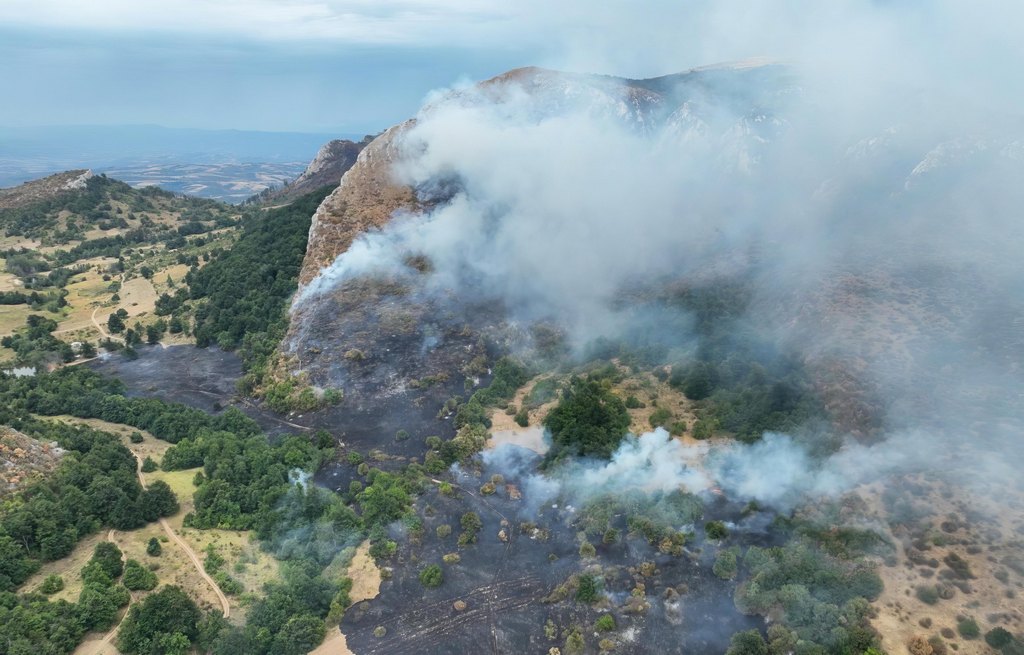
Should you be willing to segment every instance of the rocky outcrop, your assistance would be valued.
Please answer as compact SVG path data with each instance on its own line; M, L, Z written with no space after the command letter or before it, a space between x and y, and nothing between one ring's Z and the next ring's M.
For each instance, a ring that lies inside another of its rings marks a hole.
M367 134L360 142L340 139L331 141L322 146L315 157L302 174L292 182L282 188L268 191L259 196L259 201L269 204L278 204L291 201L298 197L329 185L337 186L343 175L355 164L360 153L375 137Z
M361 150L355 163L344 175L338 188L324 200L312 220L306 253L299 279L300 288L307 284L325 267L331 264L338 255L346 251L355 237L367 230L382 227L397 210L414 208L416 201L413 190L394 181L391 168L398 156L396 143L399 137L414 121L408 121L386 131Z
M778 123L763 118L787 82L787 69L773 64L759 67L722 67L701 69L639 81L603 75L567 73L535 67L519 68L482 82L467 91L455 90L421 110L425 115L444 103L498 102L514 94L523 94L531 112L539 118L557 116L585 107L592 115L613 118L642 134L658 135L684 145L696 133L705 134L713 128L708 114L714 99L713 87L729 90L729 101L744 108L736 123L716 127L729 142L727 152L736 153L736 167L742 168L757 158L753 150ZM401 136L415 124L415 118L388 130L365 147L334 193L325 200L312 221L306 257L299 280L300 290L349 247L354 237L368 229L378 228L387 223L397 210L415 210L417 201L414 190L395 181L392 167L402 159ZM717 83L724 77L736 77L735 82L722 86Z
M51 473L59 464L64 452L55 442L43 443L9 427L0 426L0 499Z
M25 183L15 187L0 189L0 209L12 209L24 206L31 203L50 199L67 192L84 189L89 178L93 176L90 170L80 169L59 173Z

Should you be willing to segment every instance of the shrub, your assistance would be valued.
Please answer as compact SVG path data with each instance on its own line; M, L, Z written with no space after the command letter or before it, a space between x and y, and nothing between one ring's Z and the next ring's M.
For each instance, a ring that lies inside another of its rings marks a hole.
M448 553L443 556L444 563L450 565L459 563L461 560L461 556L457 553Z
M597 619L594 625L595 630L599 632L606 632L615 630L616 624L612 615L610 614L604 614Z
M627 409L637 409L645 407L645 404L638 399L635 395L630 395L625 399L624 404Z
M750 630L737 633L732 636L726 655L769 655L769 649L767 644L757 630Z
M708 538L714 540L721 540L727 538L730 533L722 521L710 521L705 524L705 533Z
M1003 628L1001 627L996 627L986 633L984 638L986 643L993 648L1000 649L1009 644L1013 641L1013 635Z
M147 456L144 460L141 466L141 472L148 473L156 471L158 467L157 463L151 457Z
M147 544L146 553L151 556L157 556L161 555L162 551L162 547L159 541L155 536L149 540Z
M451 534L452 530L451 526L447 524L444 524L437 526L435 531L438 538L446 538Z
M916 597L923 602L929 605L933 605L937 603L939 599L939 595L937 589L934 585L923 585L916 588Z
M156 587L158 581L156 575L151 571L144 567L137 561L133 559L129 559L125 565L122 581L125 587L132 591L151 590Z
M713 420L703 418L696 421L693 427L692 436L696 439L701 440L709 438L713 435L715 429Z
M528 427L529 423L529 417L527 408L524 405L514 416L514 421L521 427Z
M64 589L64 582L62 576L55 574L51 574L46 577L40 587L40 592L46 595L50 595L58 592Z
M659 407L649 416L649 422L652 428L654 428L667 425L672 417L672 413L667 408Z
M738 568L737 563L737 553L732 549L720 551L715 561L713 567L713 573L722 580L729 580L735 577Z
M961 636L966 639L976 639L980 634L980 629L974 618L966 618L958 621L957 630Z
M443 582L443 572L439 565L433 564L424 568L419 574L419 580L424 587L431 588L440 586Z
M134 430L129 436L131 443L142 443L144 439L142 434Z
M576 601L590 604L594 602L598 599L598 587L597 582L594 576L583 574L578 577L575 598Z

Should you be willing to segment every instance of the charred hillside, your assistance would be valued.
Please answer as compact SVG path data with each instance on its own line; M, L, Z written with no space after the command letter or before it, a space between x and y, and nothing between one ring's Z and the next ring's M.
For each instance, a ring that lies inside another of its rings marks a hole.
M781 616L766 637L781 648L791 639L817 644L827 652L863 652L880 644L867 602L880 596L876 565L898 566L901 540L927 529L934 517L916 513L908 529L893 497L879 510L870 483L921 471L957 488L963 481L942 473L964 434L978 450L977 466L1013 488L1000 461L1021 423L1017 292L1023 277L1009 250L1023 235L1008 218L1021 199L1007 184L1022 172L1014 131L968 131L960 124L910 123L897 112L832 129L833 108L783 65L712 67L643 81L524 68L442 96L370 143L316 212L275 374L345 393L339 405L310 421L339 429L339 442L389 472L422 466L449 495L420 495L411 519L376 536L392 579L342 621L351 644L368 652L464 651L485 640L493 653L557 645L565 650L644 652L645 645L714 652L750 623L716 602L728 594L744 615ZM578 379L609 391L602 401L630 411L616 426L645 422L662 430L597 452L578 445L610 428L574 427L562 437L548 413L577 394ZM548 427L555 447L539 461L511 460L503 441L535 443L519 431ZM324 468L317 480L342 492L369 482L354 459ZM441 560L446 582L412 605L426 567ZM443 542L467 512L483 522L451 548ZM792 565L780 579L805 587L799 609L770 571ZM620 629L607 637L585 630L605 609ZM606 506L601 491L641 493L634 504ZM665 512L677 493L695 494L697 510ZM728 627L705 634L693 628L702 615L723 618ZM814 498L835 500L824 516L801 510ZM700 531L719 522L734 536L725 541ZM835 610L844 619L814 623L807 615ZM553 624L543 639L528 625ZM800 578L804 564L824 578ZM826 526L848 529L832 542Z

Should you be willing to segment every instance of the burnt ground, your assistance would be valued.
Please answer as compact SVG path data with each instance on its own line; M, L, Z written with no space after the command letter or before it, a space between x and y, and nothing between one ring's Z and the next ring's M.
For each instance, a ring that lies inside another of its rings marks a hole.
M203 350L190 345L166 346L142 346L138 348L139 357L134 361L114 353L89 363L90 368L100 373L121 379L125 383L128 396L153 396L169 402L178 402L216 414L233 405L255 420L270 435L291 434L322 429L329 430L344 446L363 451L378 448L398 457L409 457L423 454L423 438L433 435L447 438L455 434L450 420L437 420L438 408L455 392L446 384L424 389L408 389L369 401L348 399L339 406L307 414L280 415L254 400L240 397L235 386L242 374L242 363L236 354L211 347ZM397 432L404 429L410 433L410 439L404 442L394 439Z
M545 653L553 646L564 648L565 638L573 628L580 628L588 652L598 652L600 639L611 639L617 653L723 653L733 632L764 626L763 620L738 614L731 597L738 581L722 581L710 571L718 549L738 545L774 543L772 534L754 529L739 531L724 544L689 543L682 556L664 555L640 536L628 536L609 546L596 541L596 558L580 558L574 509L562 499L551 499L534 512L526 481L509 476L504 480L522 493L522 499L513 499L503 484L494 495L482 496L477 488L498 471L484 470L478 475L460 474L454 497L442 495L436 486L418 500L417 509L424 529L412 535L406 529L392 535L400 542L390 580L383 582L378 598L360 603L347 613L341 627L353 651L362 654L463 653ZM593 605L574 601L572 577L584 572L604 579L602 597ZM710 495L702 520L740 520L741 508ZM476 543L459 547L460 517L467 511L475 511L484 522ZM418 581L418 573L427 565L440 564L445 578L442 586L428 590ZM594 630L595 619L608 612L615 618L616 630L598 635ZM555 639L545 634L544 625L550 620L559 630ZM443 556L455 552L461 559L455 564L444 563ZM441 524L451 526L451 535L440 537L436 531ZM641 566L644 561L654 565L645 571Z
M591 537L596 556L581 557L575 509L565 499L535 499L524 479L507 478L523 495L515 500L502 483L494 495L482 496L479 487L494 474L527 476L536 473L537 460L513 472L482 469L473 473L449 472L437 477L458 484L454 496L443 496L436 481L416 502L421 531L398 524L391 529L398 548L378 596L347 611L341 627L353 652L363 654L442 653L545 653L554 646L567 653L566 640L577 629L589 654L612 642L616 653L722 653L735 631L765 627L762 618L742 616L732 602L738 580L725 581L714 576L711 568L719 549L738 545L775 543L776 537L765 529L771 517L764 515L743 519L742 509L714 495L705 498L703 521L715 519L749 523L722 544L704 544L692 535L682 553L665 554L641 536L629 535L624 515L613 520L623 536L611 545ZM319 412L281 416L236 393L235 384L241 375L241 362L233 353L190 347L142 347L135 361L115 354L90 365L97 371L122 378L132 396L150 395L216 412L233 405L253 418L269 435L329 430L345 451L358 450L378 469L395 469L426 454L426 436L453 437L452 417L437 412L449 397L466 393L465 381L486 386L490 372L478 362L491 360L509 333L485 328L498 322L487 310L452 315L433 305L421 310L404 303L391 314L386 306L375 311L339 312L324 324L307 326L303 344L335 353L333 358L317 358L319 368L310 377L315 384L343 389L346 397L339 405ZM315 479L321 485L343 492L360 475L341 458L320 470ZM574 601L577 576L585 573L602 581L600 600L591 604ZM474 510L484 522L476 543L459 547L460 516ZM419 572L429 564L440 564L445 578L443 585L429 590L419 582ZM615 618L615 630L595 633L594 621L607 612ZM451 535L439 537L436 530L442 523L451 526ZM674 530L702 532L691 525L673 525ZM458 563L444 563L443 556L456 553ZM400 429L409 432L408 438L398 439Z

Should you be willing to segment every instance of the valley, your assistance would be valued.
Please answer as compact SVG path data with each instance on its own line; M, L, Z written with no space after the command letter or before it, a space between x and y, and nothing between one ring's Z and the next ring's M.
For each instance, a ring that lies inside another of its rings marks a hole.
M415 116L363 141L330 140L291 183L232 205L149 187L160 171L123 171L124 181L78 169L0 191L0 421L7 487L0 519L0 655L34 653L161 655L449 654L1018 655L1024 651L1024 528L1021 282L1017 192L999 185L1022 174L1018 125L973 147L951 147L980 137L958 124L892 128L888 114L872 114L834 131L831 99L788 64L758 59L639 80L529 67L431 94Z

